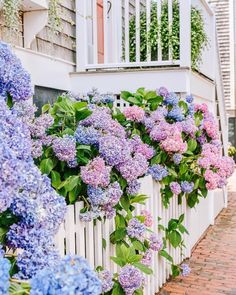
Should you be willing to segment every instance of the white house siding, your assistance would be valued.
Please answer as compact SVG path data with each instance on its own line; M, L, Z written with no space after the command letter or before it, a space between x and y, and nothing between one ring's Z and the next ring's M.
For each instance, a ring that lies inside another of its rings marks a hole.
M224 92L226 108L229 113L232 109L232 105L231 100L233 95L232 90L231 84L235 82L232 80L231 71L231 63L232 55L230 46L231 34L232 27L230 21L230 0L209 0L209 2L213 7L215 11L216 15L216 29L218 40L220 57L223 80Z

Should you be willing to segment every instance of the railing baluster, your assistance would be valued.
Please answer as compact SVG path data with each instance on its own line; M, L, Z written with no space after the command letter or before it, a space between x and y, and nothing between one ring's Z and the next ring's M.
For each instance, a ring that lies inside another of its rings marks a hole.
M190 68L191 66L191 18L190 20L191 12L191 0L180 0L179 2L180 10L179 8L180 14L180 62L181 66L186 66Z
M172 36L172 23L173 15L172 0L168 0L168 26L169 36ZM171 44L173 43L171 42L169 42L169 54L168 59L171 60L173 59L173 49Z
M130 54L129 53L130 49L129 42L129 0L125 0L125 8L124 6L125 10L125 62L129 62L130 58Z
M151 4L150 0L146 0L146 23L147 39L147 62L150 62L151 60L151 51L150 34L150 30L151 14Z
M140 0L136 0L135 3L135 21L136 37L136 62L139 62L140 60Z
M103 0L103 14L104 30L104 62L105 64L108 63L108 20L107 16L108 10L108 5L107 0Z
M158 61L162 61L162 54L161 37L161 14L162 4L162 0L157 0L157 14L158 30L158 34L157 39L158 37L157 52L157 59Z
M84 71L86 70L86 66L88 63L88 41L87 36L88 38L87 27L87 1L85 0L76 0L76 37L77 35L76 42L77 47L76 56L76 67L77 71Z
M93 31L92 29L93 37L93 63L96 64L98 63L98 30L97 13L97 1L93 0L92 13Z

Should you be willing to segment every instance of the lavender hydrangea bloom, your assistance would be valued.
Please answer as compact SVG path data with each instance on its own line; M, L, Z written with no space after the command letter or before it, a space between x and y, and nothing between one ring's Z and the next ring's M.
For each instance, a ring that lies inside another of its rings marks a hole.
M8 290L10 285L10 280L9 282L10 277L9 273L11 266L9 260L8 260L4 258L0 255L0 295L1 293L3 295L8 294Z
M139 180L134 179L136 180L131 181L128 186L126 190L129 195L136 195L139 191L141 186L140 182L137 181Z
M102 292L104 293L108 292L113 288L114 282L112 281L113 277L112 273L111 272L107 270L102 270L104 271L99 272L98 276L102 283Z
M141 261L142 264L148 267L150 267L152 263L152 259L153 255L152 256L152 251L148 249L145 253Z
M194 184L193 182L183 181L181 183L181 188L184 193L188 193L188 194L192 192L194 188Z
M96 273L92 270L84 258L76 256L67 256L52 268L46 268L39 272L32 278L31 283L31 294L34 295L61 294L66 295L75 294L98 295L102 293L102 283L98 278Z
M171 182L170 184L170 188L173 194L178 195L181 193L181 187L178 182Z
M129 182L130 182L142 176L146 173L148 168L148 164L147 160L144 155L139 154L135 154L134 157L133 157L129 159L125 162L116 167L117 168L123 177Z
M161 96L165 97L169 94L168 90L164 87L160 87L157 91L157 94Z
M167 169L163 166L159 164L156 164L150 167L149 168L147 173L151 175L152 176L154 180L160 181L164 178L169 174Z
M114 166L118 165L125 162L130 156L131 149L129 144L127 140L124 138L118 138L114 136L110 135L109 135L102 137L99 143L99 152L101 155L109 165Z
M59 137L53 140L53 142L52 146L53 150L60 161L64 161L68 162L72 161L76 159L76 145L75 138L69 135L65 135L61 138L59 138Z
M139 289L142 288L144 282L144 278L143 275L140 270L131 265L125 265L120 271L118 279L120 284L125 292L126 295L133 295L134 292Z
M128 225L127 230L128 235L132 238L135 238L139 240L143 240L144 234L146 229L145 225L138 220L139 219L133 218L129 221Z

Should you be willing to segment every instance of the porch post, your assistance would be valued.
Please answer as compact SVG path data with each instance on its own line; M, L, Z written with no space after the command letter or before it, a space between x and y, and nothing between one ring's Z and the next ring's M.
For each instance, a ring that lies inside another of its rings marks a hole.
M86 69L86 65L88 62L88 48L87 27L87 3L86 5L87 0L76 0L76 71L85 71Z
M180 9L180 62L181 66L183 66L191 68L191 0L181 0L179 1Z

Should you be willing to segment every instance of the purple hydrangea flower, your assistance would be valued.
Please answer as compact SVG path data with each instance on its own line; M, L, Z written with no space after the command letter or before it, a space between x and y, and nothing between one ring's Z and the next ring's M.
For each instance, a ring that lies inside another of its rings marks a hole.
M181 108L177 106L175 106L172 108L173 109L169 111L167 117L174 120L178 122L180 122L184 120L184 116L183 112Z
M148 267L150 267L152 263L152 256L153 258L152 252L151 250L147 250L144 255L141 261L142 264Z
M93 145L98 146L99 140L101 136L101 132L92 127L87 127L81 126L79 125L75 133L75 138L78 143L86 145Z

